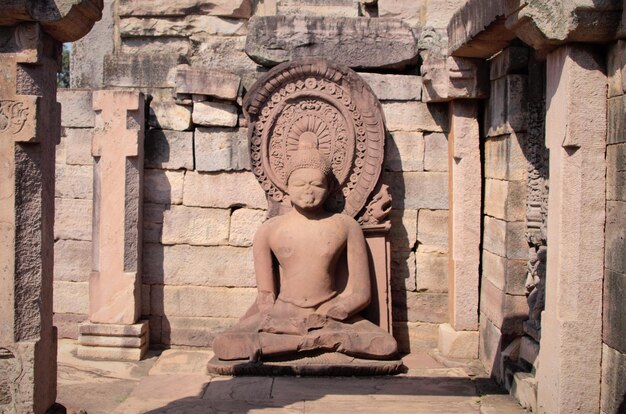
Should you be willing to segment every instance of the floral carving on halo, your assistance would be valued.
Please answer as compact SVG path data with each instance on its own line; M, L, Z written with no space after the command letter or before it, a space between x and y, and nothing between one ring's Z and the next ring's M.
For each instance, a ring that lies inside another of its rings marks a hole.
M330 162L334 178L333 190L326 204L327 210L349 214L354 217L363 209L380 176L384 151L384 126L381 106L371 90L354 71L319 59L312 59L279 65L253 86L244 103L244 111L250 123L249 133L252 170L264 190L273 201L287 205L285 167L290 157L297 150L300 139L306 135L315 137L319 150Z

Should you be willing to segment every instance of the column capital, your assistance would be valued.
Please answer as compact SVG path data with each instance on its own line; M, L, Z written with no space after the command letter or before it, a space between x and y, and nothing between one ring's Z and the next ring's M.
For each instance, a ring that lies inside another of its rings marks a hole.
M70 42L80 39L88 33L96 22L102 18L103 0L13 0L3 6L0 18L0 26L13 26L23 22L38 22L50 36L61 42Z
M450 56L429 55L424 61L421 67L423 86L423 102L445 102L457 99L486 99L489 94L489 69L487 63L483 59L465 58Z

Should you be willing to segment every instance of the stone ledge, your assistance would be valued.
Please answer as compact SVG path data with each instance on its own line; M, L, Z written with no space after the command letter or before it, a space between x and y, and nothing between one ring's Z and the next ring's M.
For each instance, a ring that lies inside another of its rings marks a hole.
M223 361L214 356L208 363L207 370L209 374L250 376L261 375L331 376L359 376L382 375L394 375L402 372L404 367L401 360L365 360L338 353L309 353L296 358L273 358L263 362L251 362L247 360Z

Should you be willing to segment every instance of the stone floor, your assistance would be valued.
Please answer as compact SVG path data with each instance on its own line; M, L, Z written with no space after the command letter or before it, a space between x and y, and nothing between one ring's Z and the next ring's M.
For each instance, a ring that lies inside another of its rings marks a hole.
M411 355L403 360L409 372L397 376L368 378L292 377L212 377L204 374L206 363L212 356L211 351L176 349L150 353L146 359L137 363L122 362L88 361L76 358L76 343L69 340L60 340L59 345L59 376L57 401L66 407L68 414L103 414L168 413L175 414L246 413L397 413L441 413L520 414L527 413L511 397L504 393L475 366L447 368L427 354Z

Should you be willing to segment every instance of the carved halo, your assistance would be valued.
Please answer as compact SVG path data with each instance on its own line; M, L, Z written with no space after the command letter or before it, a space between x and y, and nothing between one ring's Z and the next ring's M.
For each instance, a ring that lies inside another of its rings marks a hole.
M271 201L278 203L287 203L285 175L285 164L298 147L299 140L305 135L315 135L320 152L330 160L335 181L335 186L326 206L331 211L342 212L355 217L364 207L380 176L384 152L384 124L381 106L371 90L356 73L348 68L333 64L321 59L310 59L285 63L274 68L251 88L244 102L244 112L249 122L250 153L253 172Z

